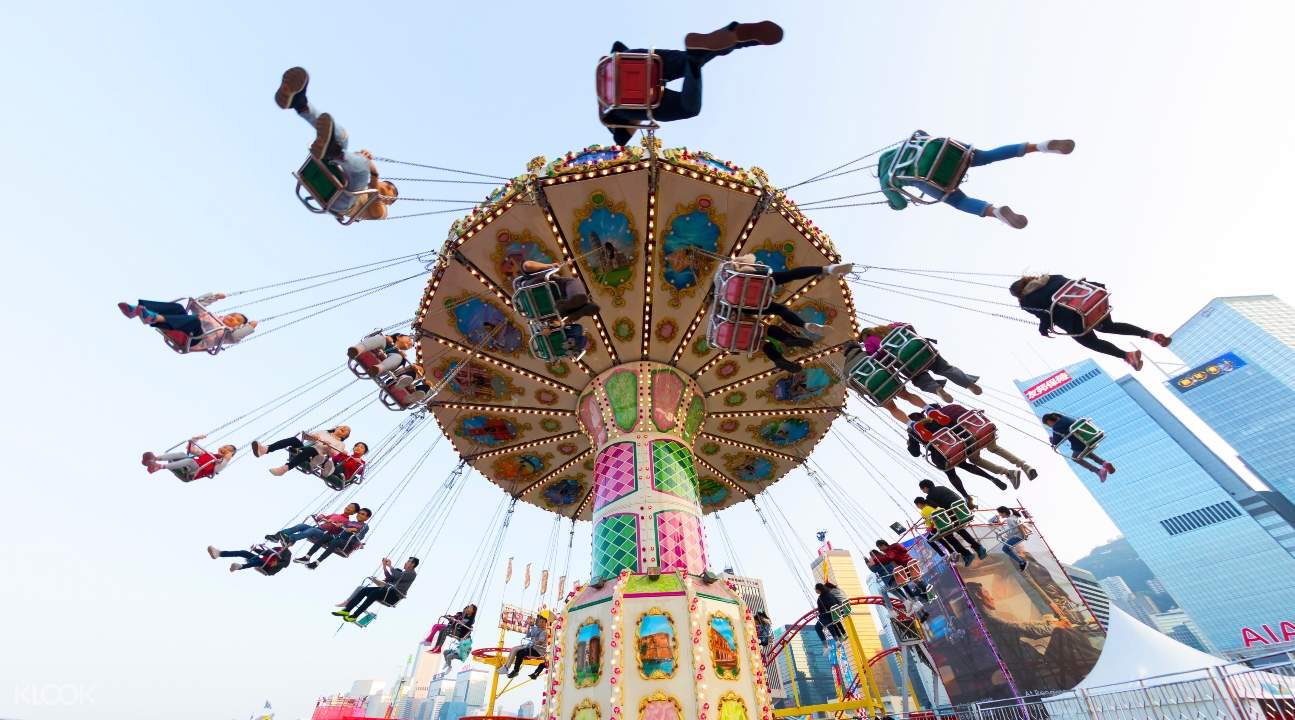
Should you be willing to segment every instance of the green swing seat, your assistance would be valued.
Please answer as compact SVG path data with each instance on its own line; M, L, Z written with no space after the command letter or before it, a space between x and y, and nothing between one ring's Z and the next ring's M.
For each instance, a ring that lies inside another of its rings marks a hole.
M1091 419L1083 418L1075 421L1067 438L1076 440L1083 445L1083 449L1078 452L1074 452L1070 455L1075 459L1082 459L1094 452L1099 444L1105 438L1105 433ZM1068 443L1058 443L1058 449Z
M335 163L324 161L309 155L298 170L293 174L297 181L296 193L299 200L307 209L316 214L332 214L341 225L348 225L358 220L370 204L378 200L377 190L369 189L354 193L345 193L345 180L340 167ZM349 194L354 195L354 201L346 211L335 210L333 206ZM303 195L303 189L307 194Z
M536 284L522 287L514 292L512 300L514 306L522 316L528 320L542 321L547 319L559 317L558 302L556 284L545 280Z
M965 176L973 155L972 147L951 138L933 138L916 132L895 151L894 162L889 174L890 186L918 204L930 204L941 201L958 188ZM925 184L939 193L935 196L923 196L919 193L908 190L903 186Z
M875 357L864 356L859 362L847 369L847 377L852 387L874 405L880 406L885 404L895 397L905 385L904 378Z
M973 516L964 500L959 500L946 509L939 510L932 514L932 519L937 535L942 535L959 529L972 522Z
M892 330L886 335L881 344L881 349L897 359L899 372L910 378L928 369L938 356L938 352L930 342L915 333L911 326L903 325Z

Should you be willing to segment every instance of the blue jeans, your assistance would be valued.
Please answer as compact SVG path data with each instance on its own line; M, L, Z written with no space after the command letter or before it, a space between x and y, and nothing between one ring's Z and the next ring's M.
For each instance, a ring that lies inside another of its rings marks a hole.
M970 167L978 167L1008 159L1023 156L1026 152L1026 142L998 147L990 150L973 149ZM958 188L948 195L943 201L962 211L978 216L983 216L990 203L968 196ZM941 193L938 189L921 182L918 187L926 194L937 198Z
M325 151L325 159L337 164L346 179L346 189L350 194L366 190L371 178L368 159L355 153L347 152L349 134L340 126L334 122L333 141L340 150L340 154L332 155ZM313 127L319 115L313 105L308 104L305 109L297 114ZM349 199L345 198L334 204L333 209L338 212L345 212L355 204L355 198L352 194Z
M308 539L314 542L327 542L332 536L315 526L304 523L301 523L286 529L279 532L286 536L288 542L294 543L302 539Z
M248 569L260 567L265 564L264 558L248 550L238 550L236 551L222 551L218 553L219 557L235 557L244 559L245 563L241 569Z
M1002 551L1009 556L1012 560L1016 562L1018 566L1025 563L1024 559L1014 551L1014 546L1024 541L1024 537L1016 536L1007 539L1002 547Z

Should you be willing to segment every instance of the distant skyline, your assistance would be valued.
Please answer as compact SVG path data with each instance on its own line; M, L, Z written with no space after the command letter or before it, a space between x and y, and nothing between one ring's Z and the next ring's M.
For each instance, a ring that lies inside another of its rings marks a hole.
M205 547L243 548L322 503L321 484L301 475L274 477L246 452L222 475L187 484L140 467L140 457L231 420L344 361L344 348L365 332L413 316L425 278L415 278L292 326L270 319L246 345L215 357L173 355L153 333L117 313L115 302L258 287L439 247L454 214L343 226L301 208L290 175L306 157L310 128L270 99L283 69L301 64L311 71L311 99L378 156L510 177L538 154L551 158L610 138L595 118L592 68L614 40L663 48L732 20L776 19L787 31L781 45L740 51L707 65L704 113L661 129L660 140L761 169L784 188L923 129L985 146L1073 136L1074 155L1033 155L973 171L967 191L1028 215L1030 226L1018 231L944 207L822 209L810 213L850 261L871 265L853 298L861 311L912 322L956 364L983 377L982 403L1003 425L1006 441L1042 473L1012 494L970 477L967 487L986 504L1023 502L1061 560L1073 560L1118 532L1050 448L1011 382L1090 357L1066 338L1043 339L1017 309L875 285L877 281L1010 304L1001 275L1048 270L1107 282L1118 318L1167 332L1214 297L1286 292L1290 285L1289 210L1280 193L1295 162L1287 47L1295 6L1282 3L1013 4L993 7L942 0L926 7L917 31L905 5L663 1L647 11L608 13L606 4L439 4L361 13L341 2L264 4L242 13L220 4L46 2L6 6L2 131L10 172L2 173L8 276L0 289L18 346L3 360L12 511L0 540L0 569L15 611L0 654L0 717L25 720L170 718L179 707L195 720L237 718L270 698L280 718L307 717L316 699L366 677L395 678L438 614L480 603L479 644L493 642L500 602L536 605L539 592L501 583L504 558L562 574L570 526L531 506L518 506L493 570L475 556L501 535L491 515L506 495L472 473L430 547L408 599L365 628L343 627L328 612L396 549L456 460L442 441L398 498L393 491L432 443L433 428L362 486L355 498L378 509L369 545L359 555L265 577L208 559ZM841 421L813 453L816 464L853 502L823 493L799 470L759 499L768 526L747 502L706 521L711 564L762 577L776 626L803 615L816 529L857 554L852 537L890 537L889 522L910 520L917 479L937 475L905 454L899 425L852 399L867 434ZM373 392L356 383L306 417L243 418L236 442L309 427ZM395 268L246 308L259 319L403 276ZM800 203L877 189L862 171L790 191ZM366 403L349 420L357 439L378 443L403 417ZM477 200L489 186L400 182L403 196ZM576 524L569 578L589 575L589 526ZM990 288L879 269L955 270ZM1137 381L1181 415L1150 362ZM438 177L429 168L383 165L389 177ZM319 18L346 18L342 37L318 35ZM405 200L393 207L406 214L456 206ZM1140 343L1151 360L1177 363L1171 352ZM302 408L333 390L341 379L303 399Z

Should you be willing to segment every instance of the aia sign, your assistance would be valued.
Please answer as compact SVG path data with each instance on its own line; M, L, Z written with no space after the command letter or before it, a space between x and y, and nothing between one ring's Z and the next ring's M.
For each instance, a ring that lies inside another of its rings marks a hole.
M1295 641L1295 622L1284 620L1279 623L1277 633L1268 623L1260 626L1262 633L1249 627L1242 627L1242 638L1246 649L1256 645L1264 645Z

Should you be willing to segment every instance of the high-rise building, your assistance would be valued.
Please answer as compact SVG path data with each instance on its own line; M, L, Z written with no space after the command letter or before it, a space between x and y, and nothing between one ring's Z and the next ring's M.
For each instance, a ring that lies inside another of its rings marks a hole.
M1176 396L1236 450L1242 463L1283 498L1276 502L1267 497L1275 514L1283 516L1288 524L1295 519L1291 503L1295 501L1295 454L1288 449L1295 446L1295 308L1272 295L1215 298L1174 333L1171 349L1190 368L1168 381ZM1295 531L1291 532L1289 547L1295 549Z
M1152 614L1150 619L1156 628L1162 633L1203 652L1213 652L1214 650L1203 637L1199 629L1191 619L1182 609L1180 608L1165 612Z
M769 610L762 580L758 578L736 575L731 568L725 568L723 576L726 580L732 582L738 594L752 613L763 612L769 615ZM774 699L780 699L782 696L784 681L782 676L783 670L780 663L774 663L768 667L768 682L771 694Z
M1123 533L1136 552L1214 646L1224 651L1254 644L1254 628L1295 620L1295 559L1248 510L1246 503L1257 493L1213 453L1129 375L1115 381L1090 359L1052 373L1016 383L1037 416L1052 410L1075 418L1090 417L1107 432L1099 453L1118 468L1104 484L1094 474L1072 465L1080 480Z
M803 706L833 702L838 696L835 676L823 642L817 636L811 627L807 626L789 641L784 651L780 653L777 660L783 670L784 699L774 701L776 707ZM785 626L775 633L780 636L790 630L792 626Z
M452 701L463 703L469 707L485 705L491 680L491 674L488 670L466 666L457 674Z
M1110 600L1105 589L1092 572L1070 565L1062 564L1062 568L1070 578L1077 591L1104 629L1109 627L1109 610Z
M811 563L811 575L818 581L827 580L835 584L850 598L873 594L868 591L848 550L840 549L823 550ZM879 634L879 623L871 606L858 605L851 608L851 616L847 619L858 638L865 657L854 661L855 668L884 649ZM895 695L899 692L889 673L882 673L876 678L882 695Z
M517 713L517 717L526 718L533 718L536 714L535 702L528 700L520 704Z

